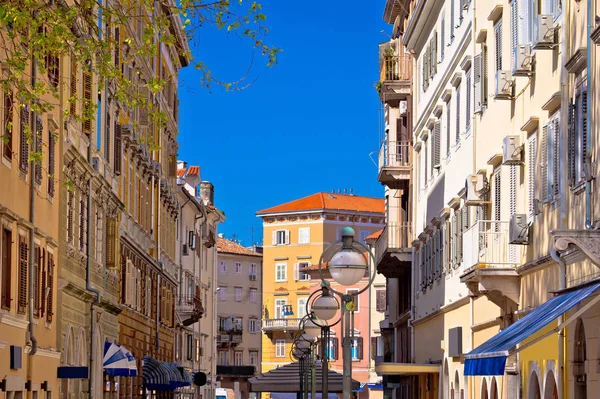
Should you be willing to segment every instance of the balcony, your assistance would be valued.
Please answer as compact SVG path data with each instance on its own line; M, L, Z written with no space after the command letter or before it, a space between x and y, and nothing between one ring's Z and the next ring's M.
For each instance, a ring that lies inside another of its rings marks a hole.
M466 283L472 294L477 296L484 295L499 306L504 307L507 301L511 301L513 305L518 305L520 284L516 268L519 264L519 246L509 244L509 221L490 221L482 220L477 222L463 234L463 261L464 273L460 276L461 282Z
M384 140L379 150L378 165L379 170L378 181L392 189L407 189L410 184L412 164L412 150L410 141L392 141Z
M288 332L294 332L298 330L299 326L300 318L281 318L277 319L262 319L262 331L268 334L275 331Z
M403 268L410 268L412 261L412 249L410 243L412 236L411 222L390 222L384 229L381 235L377 240L375 244L375 259L377 267L377 271L388 278L400 278Z
M253 376L255 373L255 366L231 366L217 365L216 373L219 377L223 376L230 377L244 377Z
M400 100L405 100L411 94L412 78L412 66L413 60L410 54L393 55L385 54L380 59L380 86L378 87L381 101L396 107Z
M204 310L203 306L201 301L199 291L196 295L180 296L178 300L176 305L176 309L181 319L184 326L188 326L193 324L197 322L203 316Z

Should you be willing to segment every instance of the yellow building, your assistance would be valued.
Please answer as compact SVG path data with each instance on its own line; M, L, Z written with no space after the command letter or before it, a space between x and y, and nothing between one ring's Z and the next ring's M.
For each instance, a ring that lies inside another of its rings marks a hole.
M306 313L306 302L311 291L310 276L300 269L312 265L317 265L323 251L328 244L339 239L342 228L348 226L354 228L358 240L364 241L369 235L382 228L384 221L384 200L352 195L320 192L300 199L259 211L257 215L263 219L263 306L262 373L291 362L290 353L293 335L298 329L298 322Z

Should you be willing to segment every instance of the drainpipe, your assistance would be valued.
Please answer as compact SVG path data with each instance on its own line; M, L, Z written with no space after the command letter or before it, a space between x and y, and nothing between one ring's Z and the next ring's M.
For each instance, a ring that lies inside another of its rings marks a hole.
M29 339L31 342L31 349L29 354L32 356L37 352L38 344L34 334L34 325L33 321L34 305L34 286L33 282L35 277L35 241L34 243L35 228L34 224L35 220L35 172L36 162L32 159L30 162L30 174L29 189L30 193L29 204L29 208L30 214L29 221L31 225L29 237L29 277L28 281L29 299L28 307L29 309L29 327L28 331ZM37 61L35 56L32 56L32 87L36 85ZM34 126L31 130L34 135L32 142L35 149L35 137L36 131L35 124L35 120L31 120L31 114L27 116L30 118L30 126ZM31 366L28 366L29 370L31 371Z
M558 370L559 374L558 383L558 388L559 398L564 398L564 369L565 363L564 359L565 353L564 349L565 343L565 338L564 329L558 330ZM557 262L560 271L559 278L559 289L561 290L566 288L566 262L561 258L556 249L552 246L550 253L553 260ZM561 314L558 320L559 325L563 323L565 315Z
M591 0L587 0L587 75L588 93L592 93L592 96L588 95L588 102L587 123L588 129L592 129L592 114L590 104L593 100L594 87L592 63L592 43L591 36L593 20L593 5ZM585 189L586 197L585 216L586 214L585 225L586 229L592 229L591 190L591 181L589 176L587 176ZM586 152L590 158L591 157L592 145L589 137L586 144ZM587 163L591 172L592 167L591 162Z

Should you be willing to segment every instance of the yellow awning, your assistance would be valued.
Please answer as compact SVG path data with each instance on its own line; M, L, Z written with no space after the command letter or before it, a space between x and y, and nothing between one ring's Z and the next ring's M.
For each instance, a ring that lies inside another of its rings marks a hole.
M430 364L422 364L400 363L383 363L375 366L375 371L377 375L415 375L422 374L439 373L440 369L440 365Z

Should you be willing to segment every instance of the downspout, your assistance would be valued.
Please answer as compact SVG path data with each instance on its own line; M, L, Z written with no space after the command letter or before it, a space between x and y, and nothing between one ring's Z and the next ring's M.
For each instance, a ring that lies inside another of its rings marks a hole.
M157 245L157 259L162 272L162 264L160 260L161 256L160 255L161 239L160 241L161 221L161 213L160 198L161 192L160 187L157 191L157 195L158 197L156 205L157 213L157 239L156 237ZM155 325L156 329L155 334L155 349L158 353L159 347L159 331L160 309L160 282L160 272L157 276L156 296L157 298L157 307ZM158 183L160 186L160 181Z
M34 286L33 282L35 277L35 240L34 242L35 230L35 171L36 163L32 157L30 164L30 173L29 190L30 188L29 209L30 213L29 217L29 221L31 225L29 237L29 269L28 288L30 297L28 305L29 311L29 326L28 333L31 344L30 356L33 356L37 352L38 344L34 334L34 325L33 321L34 305ZM32 55L32 87L36 86L37 64L36 57ZM31 113L27 116L30 120L30 127L36 123L35 120L31 120ZM36 140L34 136L32 141L34 148ZM35 125L31 130L36 135ZM29 362L28 368L31 373L31 362Z
M587 119L587 127L589 130L593 129L592 120L592 113L589 109L593 109L590 105L594 97L593 71L592 66L592 42L591 38L593 19L592 20L593 8L592 0L588 0L587 3L587 79L588 91L591 95L588 94L588 103L586 119ZM590 176L586 176L586 184L585 189L586 197L585 216L586 214L585 225L586 229L592 229L592 218L591 191L592 189ZM586 154L591 157L592 146L591 141L591 134L586 142ZM591 162L587 162L591 172L592 167ZM585 163L588 160L584 160Z
M558 370L559 374L558 383L558 392L559 398L565 398L564 393L564 370L565 358L565 338L564 329L558 330ZM559 276L559 289L562 290L566 288L566 262L561 258L556 249L552 246L550 253L553 260L557 262L560 271ZM564 316L562 313L558 319L559 326L564 320Z

